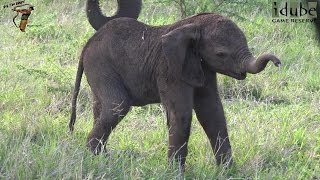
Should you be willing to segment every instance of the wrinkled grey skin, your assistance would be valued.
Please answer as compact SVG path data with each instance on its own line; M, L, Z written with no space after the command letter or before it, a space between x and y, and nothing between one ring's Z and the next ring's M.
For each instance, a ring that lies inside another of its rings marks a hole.
M190 17L170 25L156 27L147 25L132 18L116 18L104 24L88 42L82 52L79 64L73 100L72 115L70 122L70 130L72 131L76 116L76 101L83 70L86 76L94 97L93 107L94 115L94 123L93 128L88 136L88 147L96 154L100 152L111 132L127 113L131 106L141 106L154 103L162 103L166 111L169 137L168 159L177 161L184 167L187 154L187 147L190 131L193 108L198 119L209 139L218 164L232 164L231 150L223 108L217 89L217 72L243 81L246 77L246 73L259 73L265 68L268 61L272 61L276 66L280 66L280 60L272 54L264 54L255 59L248 48L246 39L242 31L228 18L217 14L207 13Z

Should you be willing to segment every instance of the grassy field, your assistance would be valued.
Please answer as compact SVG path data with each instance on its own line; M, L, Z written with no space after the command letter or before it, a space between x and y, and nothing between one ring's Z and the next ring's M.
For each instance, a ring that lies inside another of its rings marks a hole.
M243 82L219 74L220 90L228 123L229 133L236 165L229 169L216 166L213 154L207 138L194 115L185 174L181 174L178 169L168 168L166 159L167 145L167 131L164 112L160 105L151 105L133 108L111 135L107 146L109 155L93 156L85 147L86 137L92 126L91 93L88 84L83 79L78 104L78 116L73 136L68 134L67 127L69 121L71 98L78 60L83 46L95 32L86 19L84 0L65 1L61 0L29 0L28 3L35 5L35 10L30 17L30 24L35 25L27 28L26 33L22 33L14 27L11 18L16 14L9 9L1 9L7 1L0 0L0 174L0 179L217 179L320 179L320 49L316 41L312 24L304 23L271 23L271 5L265 0L242 4L224 2L219 7L215 4L209 5L210 1L203 1L206 5L190 0L189 14L204 11L217 12L228 16L235 21L246 34L250 47L256 56L264 52L276 53L284 63L280 70L269 64L265 71L257 75L251 75ZM155 3L154 0L144 0L143 10L139 20L152 25L159 25L171 23L180 19L179 10L172 4ZM107 3L101 0L103 11L109 15L113 13L116 7L114 1Z

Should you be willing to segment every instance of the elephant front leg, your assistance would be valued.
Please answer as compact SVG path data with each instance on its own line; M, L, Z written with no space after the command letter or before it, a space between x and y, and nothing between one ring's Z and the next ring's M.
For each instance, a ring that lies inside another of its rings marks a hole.
M184 167L185 162L188 151L188 146L187 148L190 133L191 121L192 116L191 113L192 113L191 109L184 112L178 112L173 109L169 109L167 115L168 113L168 120L169 138L168 157L169 163L172 163L175 159L176 163L177 161L181 167Z
M198 119L205 132L209 139L216 158L218 165L223 164L229 166L233 163L232 156L231 146L229 140L225 117L221 101L217 90L215 84L210 85L206 87L200 88L196 90L194 102L194 108Z
M193 89L187 86L183 86L180 88L176 87L166 91L166 93L162 95L161 99L164 106L166 110L167 116L167 123L169 131L169 136L168 159L170 164L175 160L183 170L188 151L187 147L190 133L191 121L192 117L193 97Z

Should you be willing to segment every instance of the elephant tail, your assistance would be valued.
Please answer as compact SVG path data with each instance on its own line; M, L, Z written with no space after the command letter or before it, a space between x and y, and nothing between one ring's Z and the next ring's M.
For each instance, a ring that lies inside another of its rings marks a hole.
M80 86L83 73L84 70L83 65L83 61L82 54L79 63L76 77L75 86L72 99L72 103L71 116L69 124L69 128L70 132L73 132L74 128L74 126L76 119L76 111L77 97L79 93Z
M86 9L87 15L89 22L94 29L97 30L110 20L121 17L127 17L137 19L139 15L141 10L142 0L117 0L118 6L117 12L113 16L109 17L103 15L100 8L99 4L99 0L88 0L87 3L87 7Z

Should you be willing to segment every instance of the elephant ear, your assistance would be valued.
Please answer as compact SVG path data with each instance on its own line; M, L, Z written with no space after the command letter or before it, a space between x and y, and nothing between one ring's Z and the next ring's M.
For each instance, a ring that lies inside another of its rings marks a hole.
M205 79L203 71L201 65L201 59L197 52L199 39L200 39L200 34L199 27L194 24L187 24L172 30L168 33L162 36L162 46L163 52L168 62L168 73L172 76L180 78L187 83L192 86L203 86Z

